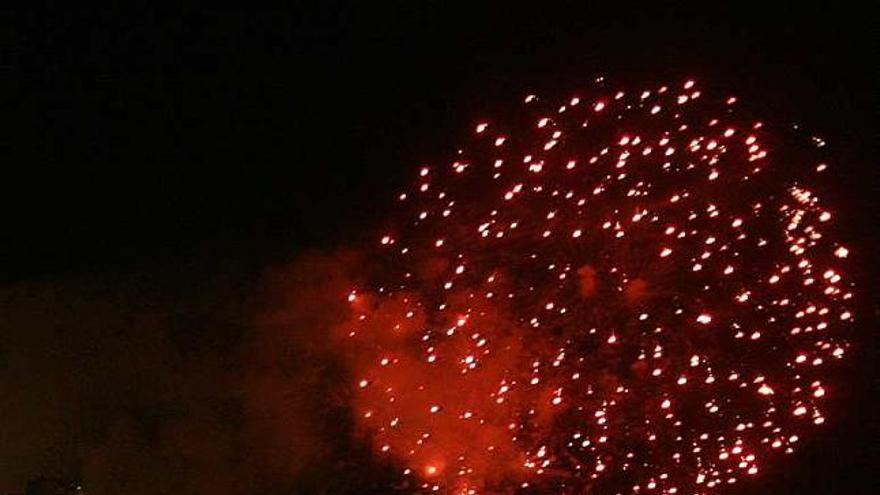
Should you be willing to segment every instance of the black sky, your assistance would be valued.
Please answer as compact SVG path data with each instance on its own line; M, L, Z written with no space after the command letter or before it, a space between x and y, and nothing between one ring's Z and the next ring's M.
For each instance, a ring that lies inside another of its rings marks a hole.
M62 2L9 10L2 60L6 128L0 188L0 274L4 289L2 327L0 374L13 392L40 376L42 391L73 385L109 387L110 396L130 385L58 376L73 368L91 377L96 372L77 363L87 348L100 347L102 329L144 316L131 308L147 305L156 317L138 330L127 330L114 354L151 345L139 331L172 336L154 345L156 356L174 353L174 369L199 367L197 356L229 357L247 332L246 315L263 273L309 250L333 250L362 240L390 206L388 198L415 166L447 150L476 119L511 105L528 91L566 92L603 73L612 81L658 82L690 76L733 90L768 119L799 123L827 140L835 158L834 201L851 220L847 233L867 260L861 277L869 294L874 287L877 213L877 40L868 11L853 5L791 6L782 13L738 4L725 11L623 2L599 8L584 2L497 4L451 9L438 2L288 2L282 7L182 6L167 8L146 4L98 8ZM760 493L864 493L878 466L876 354L868 337L851 371L854 384L840 423L793 460L789 470L757 487ZM2 470L4 456L58 448L58 438L22 431L8 455L0 440L0 474L18 483L27 473ZM94 417L103 399L88 393L86 414L45 421L86 423L61 428L103 438L104 419ZM58 342L58 321L78 321L77 308L95 312ZM138 374L148 375L170 363L147 354ZM36 356L30 364L10 364L20 345ZM176 395L150 391L142 400L174 403ZM875 296L868 296L866 323L876 316ZM197 373L180 372L194 381L180 386L202 390ZM49 318L59 300L70 314ZM106 410L122 407L122 398L108 397ZM125 366L116 362L99 373L116 373ZM31 410L19 407L0 414L30 414ZM209 393L214 400L224 395L219 386ZM24 401L38 409L39 398ZM0 491L12 482L0 478Z

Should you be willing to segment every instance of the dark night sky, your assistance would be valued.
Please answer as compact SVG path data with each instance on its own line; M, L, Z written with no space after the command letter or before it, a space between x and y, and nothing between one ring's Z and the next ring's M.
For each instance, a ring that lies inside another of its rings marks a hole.
M19 490L26 477L39 474L92 477L107 488L126 478L129 493L141 493L153 475L179 466L150 431L182 415L193 424L208 416L219 423L205 431L238 446L259 441L241 434L243 376L240 343L247 340L266 275L308 251L329 251L361 241L384 215L392 193L417 164L448 149L477 118L517 101L527 90L568 91L600 72L613 80L655 83L689 75L733 90L771 120L799 123L827 139L835 157L834 201L852 221L847 233L864 258L863 290L871 295L877 248L877 42L868 13L852 7L790 7L785 16L742 5L725 12L688 8L590 8L568 1L557 7L497 5L450 10L417 2L353 2L325 1L275 8L80 8L51 4L11 11L0 71L7 84L3 116L13 133L6 135L0 195L3 228L0 255L0 429L0 490ZM755 493L869 493L868 483L878 468L876 355L872 337L865 337L848 376L853 384L837 425L820 435L781 471L752 487ZM204 455L184 468L189 478L210 477L212 462L230 447L190 440ZM315 493L329 467L280 481L268 491L298 487L301 493ZM366 466L336 484L330 493L363 493L350 486L383 476L381 467ZM230 413L189 413L204 402L229 404ZM866 296L864 332L872 332L876 297ZM106 476L108 458L138 473ZM253 466L235 482L261 476ZM199 493L199 480L176 493ZM149 458L170 457L150 465L130 451Z

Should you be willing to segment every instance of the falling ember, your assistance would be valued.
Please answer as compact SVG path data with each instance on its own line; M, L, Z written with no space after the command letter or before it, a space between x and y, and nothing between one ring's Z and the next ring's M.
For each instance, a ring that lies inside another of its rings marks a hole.
M823 402L835 395L826 373L848 350L847 333L854 320L852 285L846 276L850 253L833 234L838 218L806 184L827 166L789 160L786 147L806 147L772 126L736 116L736 97L701 92L694 81L631 92L608 92L600 78L596 87L556 104L531 94L524 99L526 120L513 126L494 120L471 127L473 140L444 162L421 168L412 187L397 195L399 215L377 239L373 266L364 267L363 282L346 294L353 314L342 332L354 349L353 390L359 427L372 438L378 454L397 464L423 493L716 493L738 480L762 473L761 465L793 450L807 430L825 422Z

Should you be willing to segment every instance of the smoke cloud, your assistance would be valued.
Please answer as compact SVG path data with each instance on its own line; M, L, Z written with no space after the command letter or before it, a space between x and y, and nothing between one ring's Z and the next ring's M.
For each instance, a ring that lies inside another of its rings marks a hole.
M292 263L256 276L220 272L212 274L168 274L172 269L86 279L12 285L0 288L0 446L0 492L20 493L28 479L41 474L81 480L88 494L117 494L364 493L385 484L382 467L369 462L368 448L352 440L347 394L342 386L348 371L331 344L330 332L345 319L344 295L351 285L346 269L357 261L353 254L307 254Z

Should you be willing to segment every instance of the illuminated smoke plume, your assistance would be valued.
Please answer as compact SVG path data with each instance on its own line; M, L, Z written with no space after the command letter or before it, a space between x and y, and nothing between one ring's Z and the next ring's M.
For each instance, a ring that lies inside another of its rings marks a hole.
M472 141L448 160L420 168L415 184L398 196L400 215L376 241L376 265L348 295L352 317L339 331L358 357L354 365L355 414L378 454L397 464L418 490L427 493L710 493L760 472L764 464L795 450L802 435L825 422L824 403L835 391L825 378L848 348L846 336L852 324L850 284L844 267L848 252L829 232L836 219L807 184L828 171L817 155L820 139L790 155L782 152L788 132L738 115L737 98L702 90L692 82L620 92L598 79L592 88L556 104L533 95L525 96L522 121L477 123Z

